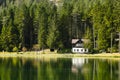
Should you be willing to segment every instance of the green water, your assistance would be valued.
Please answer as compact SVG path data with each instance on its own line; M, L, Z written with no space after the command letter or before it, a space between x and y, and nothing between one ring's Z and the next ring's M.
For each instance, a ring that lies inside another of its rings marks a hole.
M0 61L0 80L120 80L120 61L109 60L95 59L76 58L52 59L34 59L16 58L1 58Z

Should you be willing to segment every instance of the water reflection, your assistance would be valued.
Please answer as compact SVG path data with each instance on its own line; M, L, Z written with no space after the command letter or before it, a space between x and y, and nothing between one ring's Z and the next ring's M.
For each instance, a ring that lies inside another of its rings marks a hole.
M85 62L85 58L72 58L72 65L78 67L82 67L83 66Z
M77 58L70 58L64 59L66 58L60 59L34 59L16 58L0 58L0 80L120 80L120 61L118 60L119 61L109 60L95 59Z
M83 68L82 67L85 63L87 60L88 59L82 58L72 58L72 69L71 69L73 73L78 73L79 68Z

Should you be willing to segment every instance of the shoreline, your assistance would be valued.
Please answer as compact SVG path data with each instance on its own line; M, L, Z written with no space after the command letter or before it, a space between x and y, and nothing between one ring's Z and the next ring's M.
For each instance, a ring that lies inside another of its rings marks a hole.
M88 58L101 58L99 59L104 58L104 59L107 58L115 58L120 59L120 53L105 53L91 54L74 54L68 53L64 54L52 53L47 54L49 53L45 54L44 54L33 52L23 52L25 53L19 52L20 53L14 52L0 52L0 58L16 58L14 57L18 58L16 57L27 58L83 58L81 57Z

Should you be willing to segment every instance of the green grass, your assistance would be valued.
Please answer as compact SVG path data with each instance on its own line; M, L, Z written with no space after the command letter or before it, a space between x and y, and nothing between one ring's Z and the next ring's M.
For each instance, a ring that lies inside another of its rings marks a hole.
M44 52L22 52L16 53L18 52L0 52L0 57L16 57L31 58L69 58L78 57L93 58L101 58L99 59L103 58L104 59L109 58L113 58L120 59L120 54L119 53L115 53L111 54L112 53L106 53L92 54L74 54L68 53L70 54L66 53L67 54L63 53L65 54L60 54L53 52L50 53L48 50L48 52L46 51L45 50L43 55L42 53Z

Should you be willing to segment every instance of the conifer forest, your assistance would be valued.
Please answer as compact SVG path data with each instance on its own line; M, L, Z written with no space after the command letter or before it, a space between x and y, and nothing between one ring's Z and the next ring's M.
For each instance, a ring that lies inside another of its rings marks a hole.
M9 52L17 50L22 50L22 48L26 48L28 50L34 50L34 47L37 45L40 49L45 48L43 49L53 48L57 49L59 48L63 49L67 49L71 48L71 39L86 39L90 40L83 46L88 47L91 52L99 51L100 53L101 49L103 51L110 52L112 49L112 52L118 52L119 44L119 40L118 42L119 37L118 33L120 32L120 0L0 0L0 51L9 51Z

